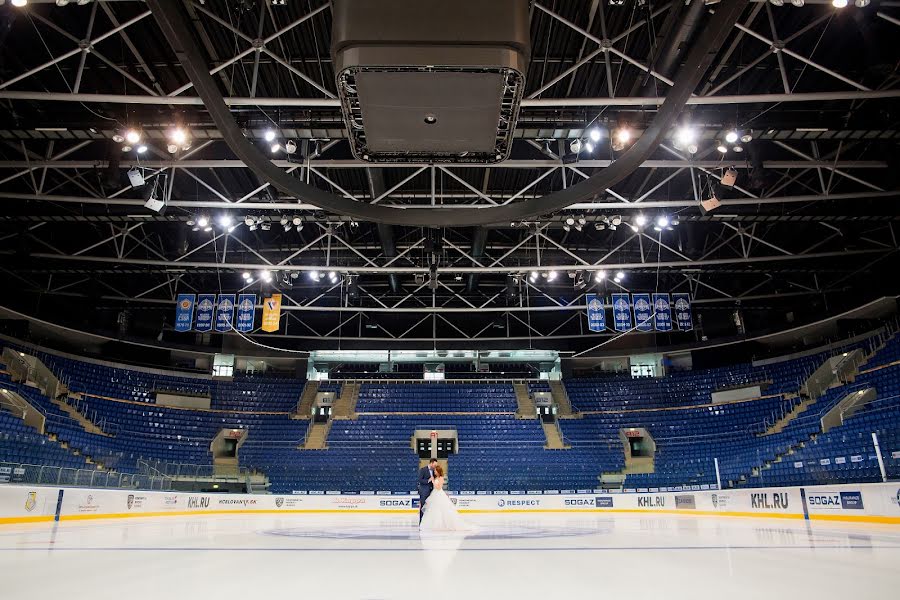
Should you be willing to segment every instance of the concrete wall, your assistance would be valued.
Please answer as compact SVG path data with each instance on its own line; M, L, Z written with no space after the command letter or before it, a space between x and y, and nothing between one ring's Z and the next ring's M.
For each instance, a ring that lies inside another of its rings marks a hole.
M211 403L211 397L207 396L199 396L181 395L169 393L164 393L158 392L156 395L156 405L178 407L192 409L210 409Z
M576 494L506 493L476 494L453 494L454 501L462 513L540 513L585 512L681 514L688 515L806 519L817 521L853 521L900 524L900 483L893 483L737 490L686 490L678 492L613 494L594 491ZM155 492L8 485L0 487L0 523L52 522L58 514L61 521L113 518L228 514L233 513L376 512L415 513L418 508L418 497L410 495L380 495L373 493L354 495L323 494L319 495L284 495L210 494L175 492Z
M731 402L758 398L763 395L761 387L758 385L720 391L711 393L711 403L717 403Z

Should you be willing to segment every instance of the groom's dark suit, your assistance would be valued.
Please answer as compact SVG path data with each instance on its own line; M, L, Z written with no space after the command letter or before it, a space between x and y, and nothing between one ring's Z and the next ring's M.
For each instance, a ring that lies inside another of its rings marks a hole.
M419 522L421 523L425 502L433 490L433 484L429 480L432 478L433 474L430 468L427 465L419 469L418 476L418 482L417 486L420 500Z

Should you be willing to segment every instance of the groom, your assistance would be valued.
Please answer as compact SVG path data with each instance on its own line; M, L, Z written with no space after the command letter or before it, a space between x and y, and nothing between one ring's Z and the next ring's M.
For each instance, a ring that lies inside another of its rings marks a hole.
M437 459L431 458L428 465L419 469L418 474L418 491L420 499L419 524L421 524L423 515L425 502L433 490L433 485L434 471L435 467L438 463Z

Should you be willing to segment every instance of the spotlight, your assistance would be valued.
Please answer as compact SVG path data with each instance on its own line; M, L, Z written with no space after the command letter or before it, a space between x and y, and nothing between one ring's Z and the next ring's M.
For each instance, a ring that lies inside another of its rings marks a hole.
M336 272L332 271L331 270L328 274L329 279L332 284L337 283L338 278Z
M594 142L598 142L601 138L601 132L599 128L595 127L590 130L589 135L590 139Z
M295 216L292 220L292 224L299 227L301 225L302 221L302 220L299 216Z
M177 127L169 133L169 140L174 144L178 146L184 146L188 142L189 136L187 131L181 127Z
M642 214L638 214L635 218L634 224L639 228L644 227L647 223L647 218Z
M595 222L595 228L597 231L601 231L605 229L606 228L606 224L602 222Z
M848 2L848 0L832 0L832 5L836 8L843 8L847 6Z
M123 135L119 133L115 133L112 137L113 142L117 143L121 143L125 141L125 139Z
M283 227L285 232L290 232L293 227L292 225L288 223L289 224L284 224Z
M132 146L130 145L123 145L121 148L122 152L128 152L132 150Z
M212 231L212 227L210 226L208 226L203 229L204 232L210 232Z
M595 273L595 282L599 282L605 279L607 275L607 274L605 270L600 270Z
M731 130L726 133L725 137L725 141L731 144L736 143L739 138L738 132L734 130Z
M62 7L68 5L70 0L56 0L56 5Z
M178 152L179 148L176 144L168 144L167 146L167 150L170 154L174 154Z
M580 139L575 139L577 140L573 140L570 144L570 149L573 153L577 154L580 153L582 147L582 143Z
M769 0L770 3L774 6L780 7L783 6L784 2L784 0Z
M290 275L291 280L292 279L296 279L299 278L299 272L295 271L292 271Z
M615 139L622 144L626 144L631 141L632 135L631 130L627 127L620 127L615 134Z
M723 142L717 140L716 145L717 143L716 147L717 151L723 154L727 153L728 149L728 147L722 143Z
M224 214L219 217L218 221L220 225L224 228L228 228L232 226L233 222L233 218L228 214Z
M264 231L269 231L271 228L271 223L267 221L265 221L260 223L260 228Z
M796 7L801 7L805 5L805 0L791 0L791 4Z
M265 131L264 136L264 140L267 142L271 142L275 140L276 134L274 130L270 128Z
M618 226L622 223L622 219L621 216L615 215L617 216L613 216L610 222L612 226Z
M247 216L244 220L245 225L250 226L254 226L255 224L253 217L249 216Z
M249 281L252 277L250 273L248 272L244 272L242 275L243 279Z
M625 275L623 271L618 271L615 276L615 279L620 281L624 279L625 277Z
M742 153L744 149L741 145L736 145L732 148L734 152Z
M272 144L270 149L273 154L277 153L281 150L281 146L279 143L276 143Z
M858 8L863 8L869 5L870 4L870 0L855 0L854 5Z
M690 126L682 126L676 131L675 140L677 145L683 148L690 146L696 143L697 137L697 130Z
M556 271L550 271L547 275L547 281L549 282L553 281L557 278L558 274Z
M580 225L584 226L587 222L586 218L584 216L580 216L579 218L578 216L577 223Z
M286 216L282 216L279 221L282 226L287 225L290 221L288 217Z
M568 232L571 230L571 226L568 224L563 224L562 229L563 227L564 231Z
M139 143L141 139L141 135L138 131L133 129L129 129L125 135L125 140L132 146Z
M27 5L27 0L12 0L12 5L16 7L23 7Z
M138 154L142 154L146 153L148 149L146 145L141 144L136 147L136 151Z
M314 270L309 272L309 278L314 281L318 281L320 279L320 275L319 272Z
M272 274L270 271L264 270L260 272L260 279L261 279L266 282L271 282L272 280Z
M532 270L529 276L529 280L533 283L537 280L539 276L538 272Z
M571 226L575 224L575 219L572 217L567 217L565 220L565 224Z
M753 138L751 133L747 133L743 134L740 139L742 143L747 143L751 142Z
M285 142L285 152L288 154L293 154L296 152L297 148L296 142L292 140Z
M204 216L202 216L197 219L196 223L200 228L204 228L208 226L209 225L209 221L208 217Z
M664 229L665 228L669 227L670 223L669 218L664 215L657 218L656 223L657 227Z
M593 144L590 142L586 142L584 146L585 149L587 153L592 153L594 148Z

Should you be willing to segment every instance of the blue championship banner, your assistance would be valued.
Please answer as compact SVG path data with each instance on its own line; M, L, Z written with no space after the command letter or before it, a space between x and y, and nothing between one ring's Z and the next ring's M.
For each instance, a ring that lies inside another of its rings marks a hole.
M677 325L679 330L684 331L693 331L691 302L689 294L679 293L672 294Z
M227 332L232 330L233 326L234 311L235 305L235 294L219 294L218 299L218 304L216 312L216 317L215 328L217 332Z
M208 332L212 330L213 324L213 315L215 307L215 295L211 294L202 294L198 296L197 307L197 315L195 325L195 330L199 332Z
M616 331L622 332L626 332L630 331L632 327L631 306L628 293L615 293L611 295L614 319L614 326Z
M589 330L596 332L601 332L606 329L605 316L605 308L602 299L595 294L586 294L587 308L587 315Z
M651 331L653 327L653 309L651 302L650 294L632 294L635 320L635 328L639 331Z
M255 318L256 294L240 294L238 302L237 315L237 324L236 329L240 332L251 332L254 327Z
M653 297L654 317L656 330L664 332L672 331L672 322L671 307L668 293L654 293Z
M196 298L195 294L179 294L177 298L175 323L174 330L180 332L186 332L191 330L193 323L193 315L195 302Z

